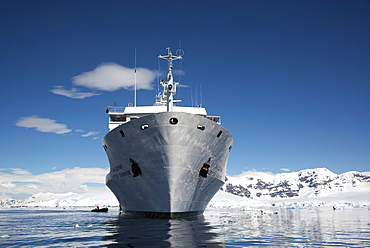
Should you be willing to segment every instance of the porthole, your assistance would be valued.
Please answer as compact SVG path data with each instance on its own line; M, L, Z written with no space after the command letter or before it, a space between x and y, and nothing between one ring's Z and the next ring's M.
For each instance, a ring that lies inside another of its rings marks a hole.
M141 130L145 130L145 129L149 128L149 125L147 124L145 124L140 127Z
M125 138L125 135L123 131L121 129L119 132L123 138L124 136Z
M205 126L201 125L198 125L197 128L198 129L203 131L204 129L205 131Z
M169 121L170 124L174 125L178 123L178 119L176 118L171 118Z
M222 132L223 131L219 131L218 135L217 133L217 138L219 138L221 136Z

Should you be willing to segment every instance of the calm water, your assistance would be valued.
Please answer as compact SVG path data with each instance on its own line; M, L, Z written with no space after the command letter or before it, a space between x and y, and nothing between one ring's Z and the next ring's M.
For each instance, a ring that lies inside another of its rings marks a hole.
M118 211L114 209L107 213L92 213L87 210L38 210L6 209L0 210L0 246L5 247L142 247L249 247L253 246L272 247L328 247L332 246L351 247L370 247L370 210L364 208L337 210L322 208L314 209L276 209L264 210L263 214L260 210L244 211L233 209L218 209L207 210L202 217L178 220L139 219L119 215Z

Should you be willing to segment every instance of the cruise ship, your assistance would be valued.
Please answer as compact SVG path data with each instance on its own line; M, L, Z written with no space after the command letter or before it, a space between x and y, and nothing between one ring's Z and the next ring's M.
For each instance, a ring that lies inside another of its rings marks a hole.
M160 218L180 218L201 215L212 198L225 182L226 166L233 142L232 134L220 124L220 116L212 116L207 114L206 109L200 106L194 107L179 106L181 101L174 98L179 83L174 81L173 72L173 60L182 60L183 52L173 54L168 47L166 56L161 54L158 58L167 60L168 68L167 78L159 81L164 90L157 95L153 106L138 106L130 104L126 107L110 107L106 109L109 116L109 131L104 138L102 144L110 164L110 171L106 177L106 184L118 199L122 211L126 214L139 217Z

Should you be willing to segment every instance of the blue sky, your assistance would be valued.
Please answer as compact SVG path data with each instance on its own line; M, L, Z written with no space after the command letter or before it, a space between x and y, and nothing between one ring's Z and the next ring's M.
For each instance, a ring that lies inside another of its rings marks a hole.
M157 56L166 54L167 46L174 51L180 47L185 51L183 62L174 65L183 72L179 83L189 86L180 89L180 97L186 105L202 103L210 115L220 115L224 126L233 134L234 142L227 171L231 176L248 170L269 171L275 173L320 167L325 167L338 174L351 170L370 171L370 2L365 0L349 1L172 1L55 1L3 1L0 8L1 90L1 144L0 169L9 176L15 173L37 175L75 168L108 168L108 162L100 142L107 131L106 105L126 106L133 98L130 82L120 84L110 78L113 74L124 75L124 69L135 67L135 48L137 66L147 73L140 82L143 89L138 91L137 105L153 104L157 86L157 76L150 75L159 69L165 70L165 61L158 62ZM96 73L95 82L88 81L86 72ZM104 66L110 67L107 71L97 73Z

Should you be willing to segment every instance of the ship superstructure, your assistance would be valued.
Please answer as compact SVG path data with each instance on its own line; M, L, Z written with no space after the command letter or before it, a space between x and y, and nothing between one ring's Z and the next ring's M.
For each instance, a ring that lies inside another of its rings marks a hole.
M177 218L202 214L210 200L225 182L226 165L233 142L232 136L220 123L220 117L207 115L206 109L201 107L192 107L176 106L180 101L174 99L178 83L174 81L172 70L174 60L182 59L182 55L175 55L168 49L167 55L158 57L168 61L168 72L166 80L159 81L164 90L157 95L157 100L153 106L130 106L124 108L112 107L108 109L109 119L109 133L103 138L103 146L110 164L110 171L106 178L106 184L110 188L117 198L123 211L127 214L144 217L167 218Z

